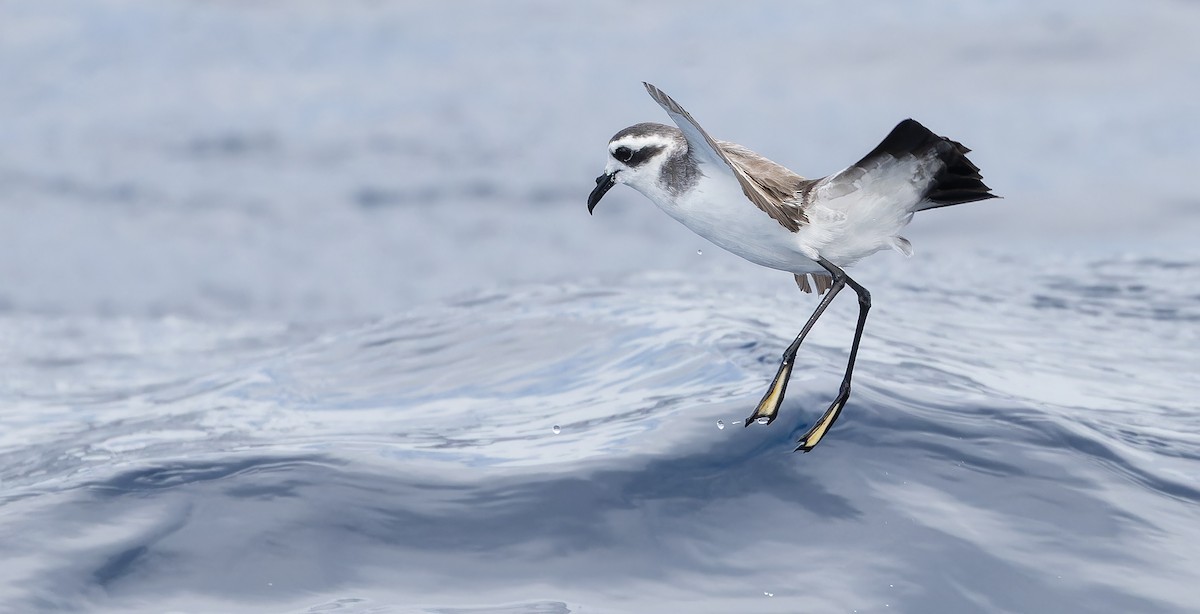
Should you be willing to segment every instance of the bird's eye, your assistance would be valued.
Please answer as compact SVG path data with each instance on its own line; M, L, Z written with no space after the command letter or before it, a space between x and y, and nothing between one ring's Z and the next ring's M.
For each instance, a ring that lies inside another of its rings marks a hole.
M629 162L633 156L633 152L629 147L622 146L613 151L613 155L616 160L623 162Z

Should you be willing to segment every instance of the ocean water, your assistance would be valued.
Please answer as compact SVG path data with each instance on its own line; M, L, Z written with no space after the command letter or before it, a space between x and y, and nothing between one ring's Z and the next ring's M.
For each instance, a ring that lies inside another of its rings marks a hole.
M1192 184L1200 153L1200 8L1189 2L842 5L664 3L492 4L51 2L0 2L0 200L0 612L1192 612L1200 596L1200 204ZM813 453L793 454L794 442L834 397L853 328L854 300L841 296L804 344L778 421L741 427L769 381L782 351L816 304L784 274L754 268L691 235L631 191L614 190L589 218L584 203L612 132L637 121L667 121L639 85L644 79L672 93L717 137L741 142L814 177L867 152L897 120L908 116L965 143L1002 199L919 214L907 234L917 255L877 254L850 271L874 296L849 406Z

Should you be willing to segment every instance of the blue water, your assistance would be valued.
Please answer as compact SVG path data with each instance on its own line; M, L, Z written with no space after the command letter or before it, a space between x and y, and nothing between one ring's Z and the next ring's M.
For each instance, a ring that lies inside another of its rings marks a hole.
M21 120L0 123L0 611L201 612L1192 612L1200 594L1200 249L1200 211L1191 184L1200 153L1198 10L1184 2L946 7L936 2L840 9L761 3L735 13L711 5L477 5L469 12L435 5L0 2L0 116ZM814 176L866 152L896 120L909 115L966 143L1003 200L921 213L907 234L918 252L911 260L884 252L851 271L874 295L850 404L813 453L793 454L794 441L834 398L853 328L855 301L842 296L803 345L780 417L772 426L740 426L770 380L781 352L815 305L785 274L758 269L703 243L630 191L614 190L591 218L583 205L611 134L628 123L665 120L639 86L643 78L665 87L721 138L741 141ZM768 79L783 66L812 71L806 80Z

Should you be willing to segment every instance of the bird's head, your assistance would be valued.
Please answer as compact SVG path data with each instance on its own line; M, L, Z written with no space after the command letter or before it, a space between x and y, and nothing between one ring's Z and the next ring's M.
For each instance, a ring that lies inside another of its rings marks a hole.
M604 172L596 181L596 186L588 198L588 209L590 213L608 190L618 183L629 185L653 200L663 189L664 167L668 161L686 152L686 142L678 128L655 123L642 123L623 129L611 138L608 145L608 159Z

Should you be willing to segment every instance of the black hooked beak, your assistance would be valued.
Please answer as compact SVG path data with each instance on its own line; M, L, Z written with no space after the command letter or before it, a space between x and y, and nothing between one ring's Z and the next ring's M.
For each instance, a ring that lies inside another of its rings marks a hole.
M596 179L596 187L591 193L588 198L588 208L589 214L592 214L594 208L604 195L609 190L615 185L615 173L611 174L606 173Z

